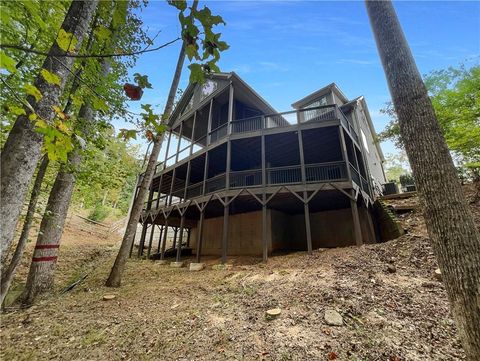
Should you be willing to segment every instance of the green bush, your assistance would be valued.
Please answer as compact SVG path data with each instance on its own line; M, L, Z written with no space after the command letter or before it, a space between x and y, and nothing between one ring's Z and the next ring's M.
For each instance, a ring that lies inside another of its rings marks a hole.
M110 207L107 207L100 204L100 205L97 204L88 215L88 218L95 221L100 222L107 218L109 215L111 210Z

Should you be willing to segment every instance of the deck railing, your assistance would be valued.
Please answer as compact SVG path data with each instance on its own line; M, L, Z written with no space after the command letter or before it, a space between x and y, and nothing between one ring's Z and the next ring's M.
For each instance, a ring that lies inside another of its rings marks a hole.
M337 105L328 105L323 106L271 114L233 120L231 124L231 133L234 134L252 132L265 129L284 127L288 127L296 123L304 123L333 120L339 119L344 128L349 132L354 140L358 143L359 138L353 126L345 115ZM225 123L210 131L207 138L206 134L192 144L179 150L178 154L174 154L168 157L165 161L165 167L162 163L158 163L155 169L155 173L159 173L165 168L170 166L194 153L204 147L205 144L212 144L224 138L228 135L229 129L228 124ZM195 145L200 148L195 150Z
M331 163L309 164L305 165L306 177L306 183L313 182L345 180L348 179L345 162L333 162Z
M227 135L228 131L228 124L226 123L216 128L210 132L210 143L213 143L223 138Z
M231 172L230 175L230 188L243 188L253 186L257 186L262 184L262 172L261 168L256 170L251 170Z
M360 177L359 173L358 172L352 164L350 162L349 167L350 165L350 170L352 179L357 185L361 186Z
M347 164L343 161L333 162L310 164L305 164L305 180L307 184L312 183L338 181L348 181ZM302 173L300 164L291 166L275 167L266 168L265 173L266 177L265 182L266 186L286 184L302 184ZM221 173L205 181L205 194L203 194L204 181L187 186L186 199L190 199L222 190L226 189L226 173ZM235 189L253 187L258 187L262 185L262 169L253 169L255 170L234 171L230 172L230 180L229 189ZM352 180L369 194L368 182L350 162L349 165ZM183 201L185 187L177 187L172 193L172 198L169 204L173 204ZM145 202L145 209L150 209L157 206L157 198ZM167 195L162 195L160 199L162 206Z
M215 191L224 189L225 187L226 181L226 177L225 173L223 173L207 180L206 183L206 193L216 192Z
M284 184L301 183L302 181L301 171L301 167L296 165L297 166L292 166L271 168L267 168L266 171L267 176L266 183L268 185Z

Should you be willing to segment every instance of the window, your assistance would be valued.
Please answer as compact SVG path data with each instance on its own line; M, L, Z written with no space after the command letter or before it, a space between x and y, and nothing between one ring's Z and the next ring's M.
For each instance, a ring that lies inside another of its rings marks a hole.
M365 133L364 133L362 129L360 130L361 132L361 136L364 147L367 152L368 153L369 153L369 149L368 144Z
M303 111L304 120L302 121L307 122L313 120L331 116L334 112L334 109L314 109L304 112ZM308 109L327 105L327 96L324 96L320 98L304 107L302 108L304 109Z
M322 106L327 105L327 98L328 97L324 96L323 97L311 103L304 107L304 109L312 108Z
M201 90L200 101L201 101L213 93L218 87L218 86L217 82L211 80L207 80L203 85Z

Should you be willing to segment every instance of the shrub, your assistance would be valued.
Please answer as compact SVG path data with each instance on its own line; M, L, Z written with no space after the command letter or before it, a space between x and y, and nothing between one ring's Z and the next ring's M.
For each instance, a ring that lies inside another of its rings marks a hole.
M100 222L107 218L110 213L110 208L104 206L100 204L97 204L92 210L89 215L88 218L95 221Z

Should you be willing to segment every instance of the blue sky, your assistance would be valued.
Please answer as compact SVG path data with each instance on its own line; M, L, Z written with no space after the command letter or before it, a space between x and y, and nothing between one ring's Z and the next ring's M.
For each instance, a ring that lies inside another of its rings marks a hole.
M291 103L334 81L350 99L364 94L377 131L381 131L389 120L378 111L390 98L386 82L376 48L363 1L346 2L304 1L200 1L199 7L208 6L214 13L222 16L228 25L218 27L223 39L229 43L230 49L222 54L219 64L222 71L235 71L278 111L291 110ZM417 2L395 1L394 5L418 66L422 74L463 63L470 66L479 62L480 46L480 2ZM156 104L161 112L167 96L180 46L178 43L159 51L142 55L132 72L147 74L154 90L147 90L141 102ZM141 15L149 34L153 36L160 31L155 43L161 44L177 37L180 31L176 10L164 1L151 1ZM188 80L188 69L185 67L180 88L186 88ZM388 142L381 145L385 153L395 152L393 145ZM139 111L139 103L131 102L131 111Z

